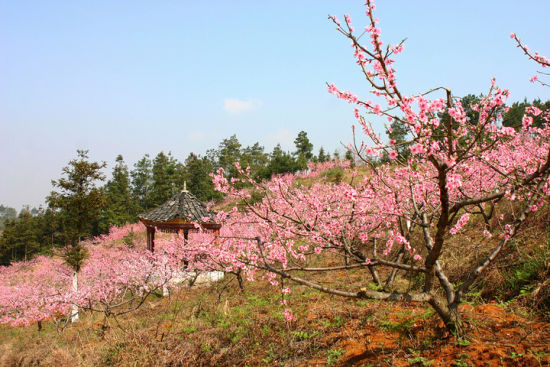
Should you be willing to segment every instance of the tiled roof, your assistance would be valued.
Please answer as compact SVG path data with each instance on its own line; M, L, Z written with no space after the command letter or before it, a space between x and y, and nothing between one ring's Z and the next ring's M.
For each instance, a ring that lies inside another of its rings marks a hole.
M207 211L206 205L186 190L182 190L181 192L175 195L163 204L152 210L138 215L138 217L149 221L160 222L168 222L174 219L180 218L189 221L202 223L204 222L213 222L214 220L215 213ZM209 218L209 220L205 221L204 218Z

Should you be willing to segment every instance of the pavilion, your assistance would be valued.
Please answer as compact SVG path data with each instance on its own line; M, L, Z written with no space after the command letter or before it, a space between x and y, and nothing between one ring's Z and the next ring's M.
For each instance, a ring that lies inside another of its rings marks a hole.
M204 230L213 231L217 236L222 225L214 221L216 213L209 211L204 203L199 200L186 189L186 183L184 183L184 189L159 206L148 212L144 213L138 215L139 220L147 227L147 249L153 252L154 246L155 230L158 229L163 232L174 232L182 234L187 241L189 231L197 230L194 223L198 223Z

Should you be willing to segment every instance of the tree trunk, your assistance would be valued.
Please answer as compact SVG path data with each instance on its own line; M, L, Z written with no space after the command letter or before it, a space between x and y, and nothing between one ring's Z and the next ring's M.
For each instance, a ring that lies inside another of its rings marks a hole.
M234 272L235 275L237 279L240 291L243 292L244 290L244 284L241 273L242 273L242 269L238 269L238 271Z
M459 331L460 323L460 318L458 310L458 303L454 302L449 306L448 306L442 301L434 296L429 302L429 303L434 309L438 314L442 320L447 330L452 333Z
M71 317L71 322L75 322L79 320L79 312L77 304L73 304L72 308ZM72 283L73 291L76 292L78 291L78 273L75 271L73 274L72 279Z

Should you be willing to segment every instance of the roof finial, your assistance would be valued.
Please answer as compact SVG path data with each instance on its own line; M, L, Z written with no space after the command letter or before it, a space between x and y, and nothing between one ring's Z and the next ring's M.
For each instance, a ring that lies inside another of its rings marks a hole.
M182 191L183 192L188 192L186 184L186 181L184 181L184 187Z

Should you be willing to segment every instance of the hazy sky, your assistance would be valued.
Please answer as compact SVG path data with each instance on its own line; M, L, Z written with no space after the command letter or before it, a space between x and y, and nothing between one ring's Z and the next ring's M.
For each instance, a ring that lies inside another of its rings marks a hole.
M160 151L170 151L182 162L190 152L203 153L234 133L244 146L259 141L269 152L278 141L287 150L293 150L293 141L299 130L306 130L317 151L321 145L330 153L351 139L352 107L327 93L325 82L331 82L364 97L369 90L353 60L350 45L327 19L328 14L342 15L350 13L357 30L366 24L362 1L341 0L325 1L238 1L162 1L52 1L0 0L0 203L20 209L23 204L40 205L51 190L50 180L59 178L63 166L76 156L76 149L89 149L91 159L107 161L109 174L117 154L122 154L130 167L147 152L153 157ZM487 92L492 76L497 77L497 84L512 91L512 100L539 98L548 99L550 90L533 85L527 80L537 70L514 45L508 34L515 31L530 47L550 55L550 1L461 0L457 1L378 0L377 13L386 43L408 38L404 52L397 58L398 82L406 93L421 92L436 86L450 87L457 96Z

